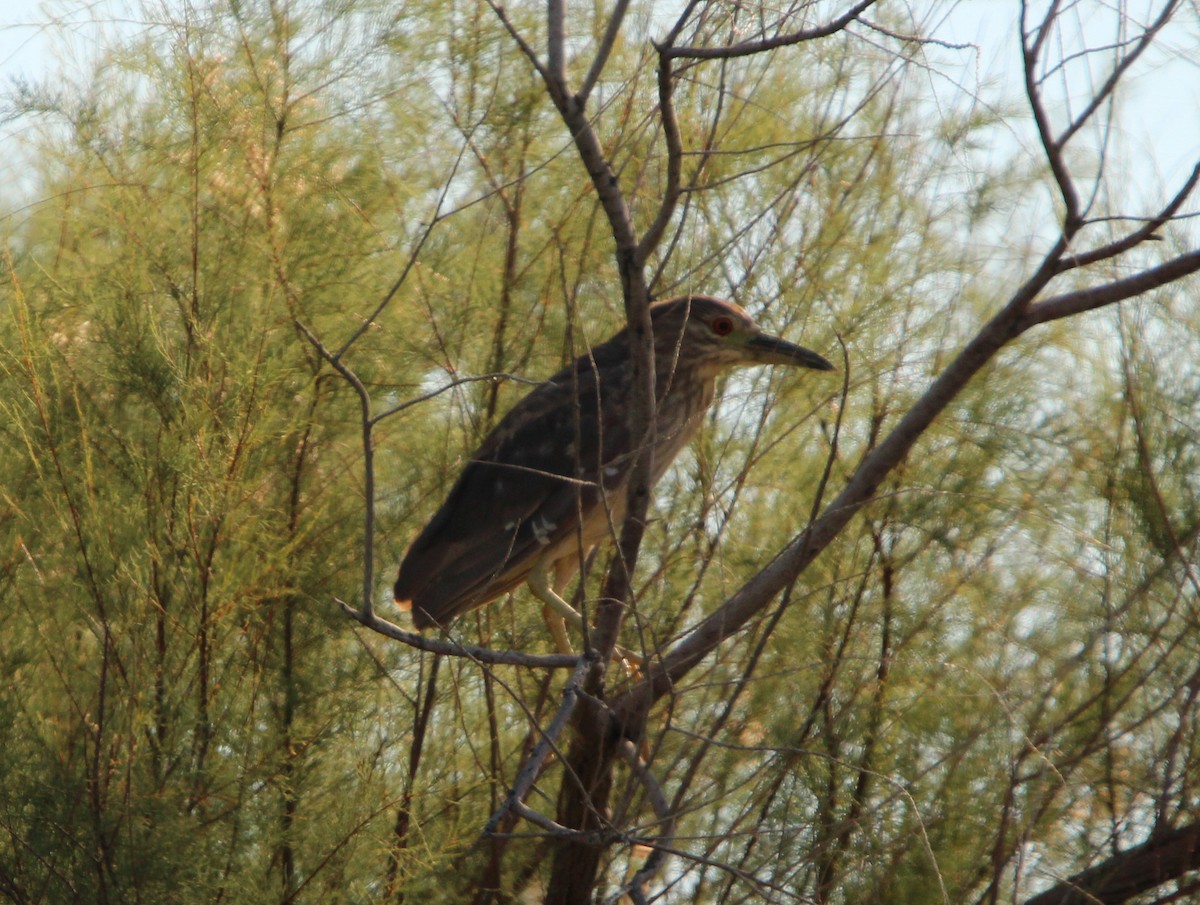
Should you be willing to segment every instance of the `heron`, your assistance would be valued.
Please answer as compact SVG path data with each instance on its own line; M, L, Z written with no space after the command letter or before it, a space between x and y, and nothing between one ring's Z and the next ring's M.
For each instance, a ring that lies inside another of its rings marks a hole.
M633 352L628 326L532 390L505 415L467 461L441 507L407 549L393 590L400 608L411 609L416 629L445 628L459 616L489 603L525 583L543 606L543 615L558 651L572 651L563 620L582 627L582 617L561 595L594 548L617 532L626 512L627 487L639 440L631 431L630 407L634 394ZM718 375L738 366L784 365L830 372L834 366L818 353L764 332L746 311L732 302L705 295L687 295L650 304L656 384L653 428L647 440L652 447L651 487L695 434L715 396Z

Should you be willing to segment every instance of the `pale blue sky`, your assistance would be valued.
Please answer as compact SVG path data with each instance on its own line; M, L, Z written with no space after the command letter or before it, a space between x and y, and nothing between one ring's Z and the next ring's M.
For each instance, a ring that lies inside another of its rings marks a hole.
M1153 51L1154 58L1139 64L1137 79L1126 86L1120 117L1121 151L1134 169L1138 192L1155 196L1158 182L1175 188L1200 157L1200 58L1188 59L1185 54ZM936 67L930 74L930 90L948 104L961 103L963 87L989 105L1020 98L1022 87L1016 38L1017 0L964 0L950 5L936 4L940 12L924 17L922 24L946 41L973 44L976 50L929 50ZM0 93L8 91L13 77L40 79L89 51L89 18L135 22L118 11L138 6L135 0L0 0ZM78 23L69 51L61 36L54 39L38 24L45 21L45 11L61 13L74 10L71 18ZM14 185L13 154L0 154L0 177L8 186ZM1102 3L1074 8L1098 10L1081 28L1104 28ZM1156 8L1159 0L1130 0L1128 7L1136 13L1139 7ZM919 9L915 2L904 6L885 1L883 8ZM0 143L13 137L11 124L0 131ZM1168 48L1189 36L1166 36ZM1015 141L1026 141L1021 132L1014 130ZM1197 41L1195 23L1189 40ZM1109 38L1106 34L1093 37L1096 42ZM169 7L176 0L159 0Z

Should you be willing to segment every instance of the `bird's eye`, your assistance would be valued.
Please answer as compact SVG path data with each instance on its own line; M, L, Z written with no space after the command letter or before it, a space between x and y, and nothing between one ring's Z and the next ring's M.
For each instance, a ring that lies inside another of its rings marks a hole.
M714 333L719 336L726 336L733 332L734 328L734 324L731 318L722 316L712 320L711 328Z

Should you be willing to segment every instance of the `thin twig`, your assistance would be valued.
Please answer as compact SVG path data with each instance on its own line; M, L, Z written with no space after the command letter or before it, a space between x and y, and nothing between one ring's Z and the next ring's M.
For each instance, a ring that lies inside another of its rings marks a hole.
M615 905L623 896L628 895L636 902L646 902L645 885L661 872L672 847L675 821L664 790L633 742L627 739L618 746L618 752L625 760L645 791L647 799L655 813L660 829L659 837L652 842L643 843L652 849L640 869L607 900L608 905Z
M373 604L374 570L375 487L373 431L374 423L371 416L372 402L370 393L355 372L341 361L339 355L332 354L308 327L295 317L292 322L323 359L329 363L354 389L360 404L360 421L364 474L364 508L363 571L359 614L363 620L375 619Z
M661 240L674 214L680 195L683 149L681 136L673 99L673 76L671 59L667 47L659 47L658 84L659 114L667 149L667 177L658 211L653 222L645 232L637 248L637 259L644 263Z
M439 388L408 400L376 416L371 419L372 424L376 424L413 406L430 400L450 390L466 384L481 382L507 380L532 386L540 385L541 381L534 380L505 372L491 372L486 374L457 378Z
M521 813L519 807L524 805L524 800L540 772L547 757L552 753L561 758L557 745L557 739L574 713L578 701L581 686L595 658L586 654L578 658L573 672L563 689L563 700L553 719L542 732L542 737L527 757L518 774L513 786L504 802L489 819L481 834L487 836L494 834L506 814L511 811Z
M1108 99L1127 70L1151 44L1159 31L1168 23L1180 0L1168 0L1157 20L1143 31L1135 47L1116 63L1105 82L1094 92L1090 101L1081 113L1072 120L1059 136L1056 143L1058 147L1063 147L1094 114L1104 102Z
M524 39L509 19L503 6L492 0L486 0L489 6L495 14L509 35L529 61L536 69L545 83L549 84L551 78L550 73L535 51Z
M1028 10L1027 3L1022 2L1020 15L1023 70L1027 97L1044 152L1065 207L1063 226L1063 236L1067 244L1082 225L1079 209L1079 200L1077 191L1062 154L1062 146L1056 142L1048 114L1043 103L1036 74L1040 53L1052 25L1058 4L1055 0L1039 28L1032 44L1028 43L1028 33L1025 26L1025 21Z
M370 314L343 344L329 361L333 362L339 361L357 340L367 331L405 283L427 241L435 228L444 218L441 211L470 143L465 143L459 150L452 167L444 183L434 208L434 213L411 252L400 275Z

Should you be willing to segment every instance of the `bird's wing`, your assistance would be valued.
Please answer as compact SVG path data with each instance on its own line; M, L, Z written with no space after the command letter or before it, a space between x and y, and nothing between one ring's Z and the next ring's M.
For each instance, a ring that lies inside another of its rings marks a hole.
M601 404L595 370L582 360L527 395L504 417L465 467L440 510L412 544L403 561L395 587L396 601L411 603L416 626L444 625L460 614L484 604L524 581L540 551L579 530L580 515L596 504L603 489L622 487L628 465L629 434L622 407ZM620 417L605 417L605 412L615 408Z

